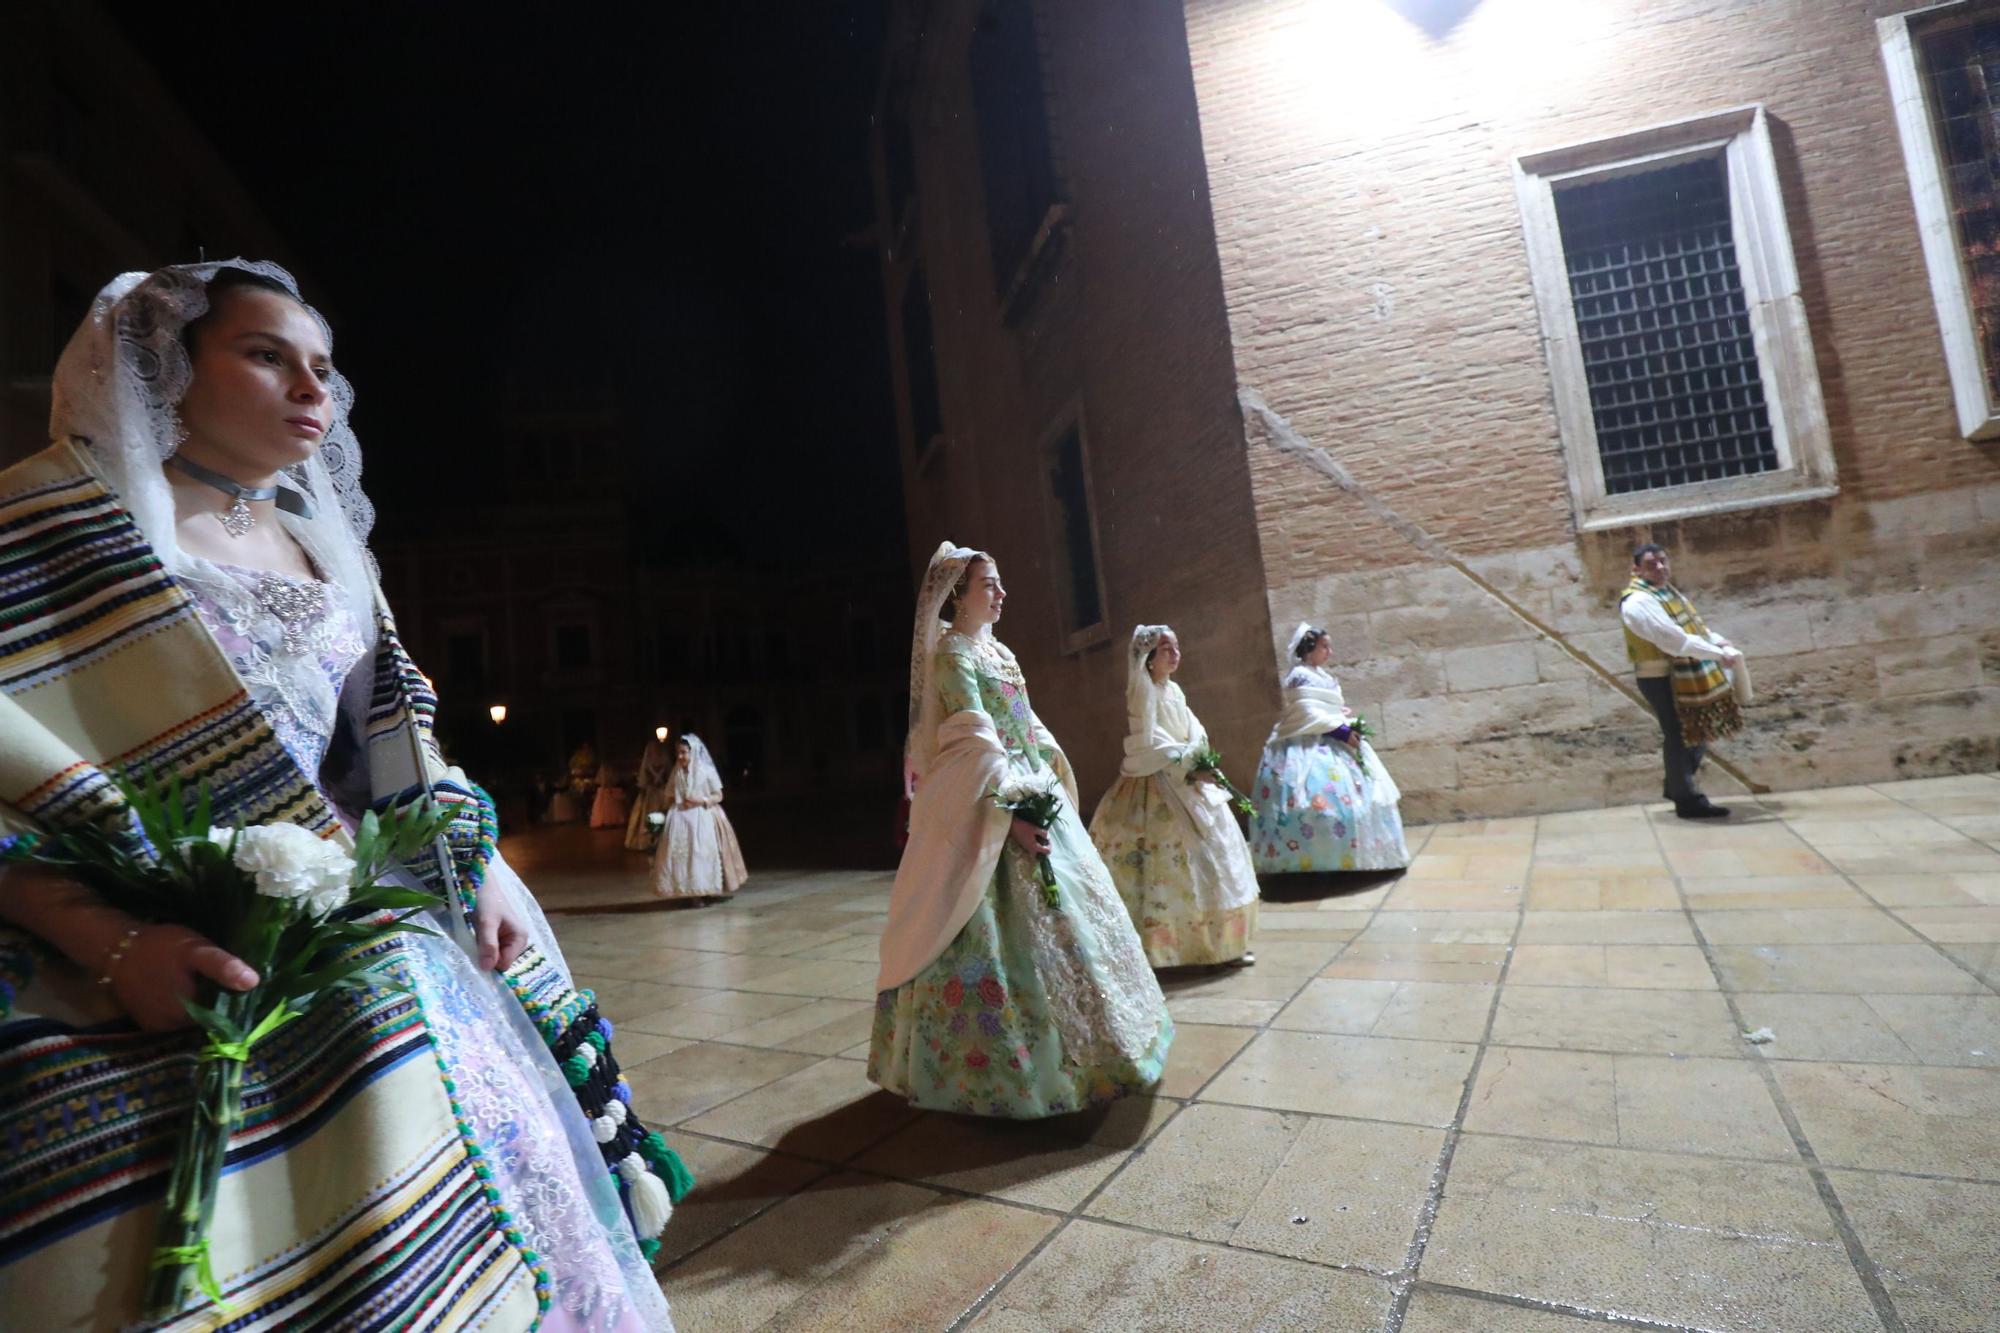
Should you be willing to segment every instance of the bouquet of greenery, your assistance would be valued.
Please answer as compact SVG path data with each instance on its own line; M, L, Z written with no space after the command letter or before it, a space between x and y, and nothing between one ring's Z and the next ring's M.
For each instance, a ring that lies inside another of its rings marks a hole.
M1233 806L1239 813L1248 816L1255 812L1251 801L1237 789L1222 770L1220 753L1213 748L1203 747L1189 755L1190 768L1186 780L1191 784L1201 780L1205 776L1221 787L1228 795Z
M1005 786L991 797L1001 809L1045 832L1055 824L1062 806L1062 790L1059 779L1051 772L1043 772L1031 778ZM1037 874L1046 906L1057 911L1060 906L1057 882L1048 853L1038 853L1036 857Z
M137 785L124 775L117 781L144 838L87 827L23 838L9 848L5 860L40 864L89 884L108 904L148 922L171 922L198 931L255 969L260 983L243 993L223 989L184 1004L203 1037L196 1067L194 1107L170 1168L146 1297L150 1317L163 1318L179 1311L193 1284L220 1307L223 1296L209 1265L208 1234L230 1133L240 1123L243 1068L255 1044L304 1012L315 995L394 984L381 978L360 979L377 946L398 933L435 934L411 919L442 901L431 893L377 883L382 873L416 855L442 832L451 816L430 804L364 817L350 852L293 823L213 828L207 785L188 803L178 781Z
M1373 729L1365 717L1359 714L1354 714L1349 722L1336 729L1331 734L1344 741L1351 739L1356 742L1371 740L1374 735Z

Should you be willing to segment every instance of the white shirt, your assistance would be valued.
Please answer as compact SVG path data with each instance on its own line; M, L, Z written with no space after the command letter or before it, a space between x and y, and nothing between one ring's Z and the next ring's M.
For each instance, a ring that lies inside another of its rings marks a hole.
M1621 620L1628 630L1673 658L1703 658L1721 660L1728 648L1727 640L1717 633L1712 640L1687 633L1674 621L1658 598L1636 592L1622 599Z

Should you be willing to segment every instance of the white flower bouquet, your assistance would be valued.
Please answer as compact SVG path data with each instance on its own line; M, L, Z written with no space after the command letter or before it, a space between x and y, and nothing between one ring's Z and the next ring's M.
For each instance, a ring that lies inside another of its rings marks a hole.
M1039 770L1026 775L1008 779L992 796L993 801L1003 810L1045 832L1054 825L1062 808L1063 789L1059 778L1052 770ZM1048 853L1036 853L1037 878L1047 907L1052 910L1060 910L1058 884Z
M1188 754L1189 768L1186 779L1190 785L1207 776L1224 791L1235 809L1245 816L1254 815L1254 806L1234 785L1221 768L1221 754L1212 747L1205 746Z
M190 806L179 783L138 785L121 776L118 782L141 833L137 838L89 827L18 839L4 859L41 864L90 884L107 903L146 921L179 923L204 935L257 970L260 983L245 993L219 989L185 1005L202 1037L195 1072L195 1105L170 1169L147 1290L149 1315L161 1319L179 1311L193 1284L220 1307L223 1296L209 1265L208 1233L230 1133L242 1121L242 1069L256 1043L307 1010L313 997L338 989L393 985L380 977L361 981L376 946L397 933L435 934L411 919L442 901L431 893L381 884L378 877L426 847L451 820L431 805L364 816L351 852L293 823L221 829L212 826L210 793L202 786Z
M665 812L656 811L648 813L646 820L648 826L656 832L664 827L666 816Z

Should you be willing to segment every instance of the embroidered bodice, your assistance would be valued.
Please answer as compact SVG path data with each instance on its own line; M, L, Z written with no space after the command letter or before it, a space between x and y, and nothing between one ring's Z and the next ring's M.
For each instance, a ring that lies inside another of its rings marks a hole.
M1037 770L1049 764L1053 752L1038 739L1023 673L1010 650L989 636L970 637L951 630L941 637L932 675L941 696L944 716L971 709L985 713L991 720L1010 759Z
M201 560L198 575L185 581L202 619L291 757L308 777L316 780L335 730L342 686L366 650L365 641L344 600L325 582Z

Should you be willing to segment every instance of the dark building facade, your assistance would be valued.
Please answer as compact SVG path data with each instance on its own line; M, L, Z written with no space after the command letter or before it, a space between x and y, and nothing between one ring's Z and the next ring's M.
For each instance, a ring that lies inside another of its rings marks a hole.
M0 7L0 467L46 445L50 380L60 351L103 283L120 272L241 254L289 263L288 248L210 144L198 133L152 69L89 0L23 0Z

